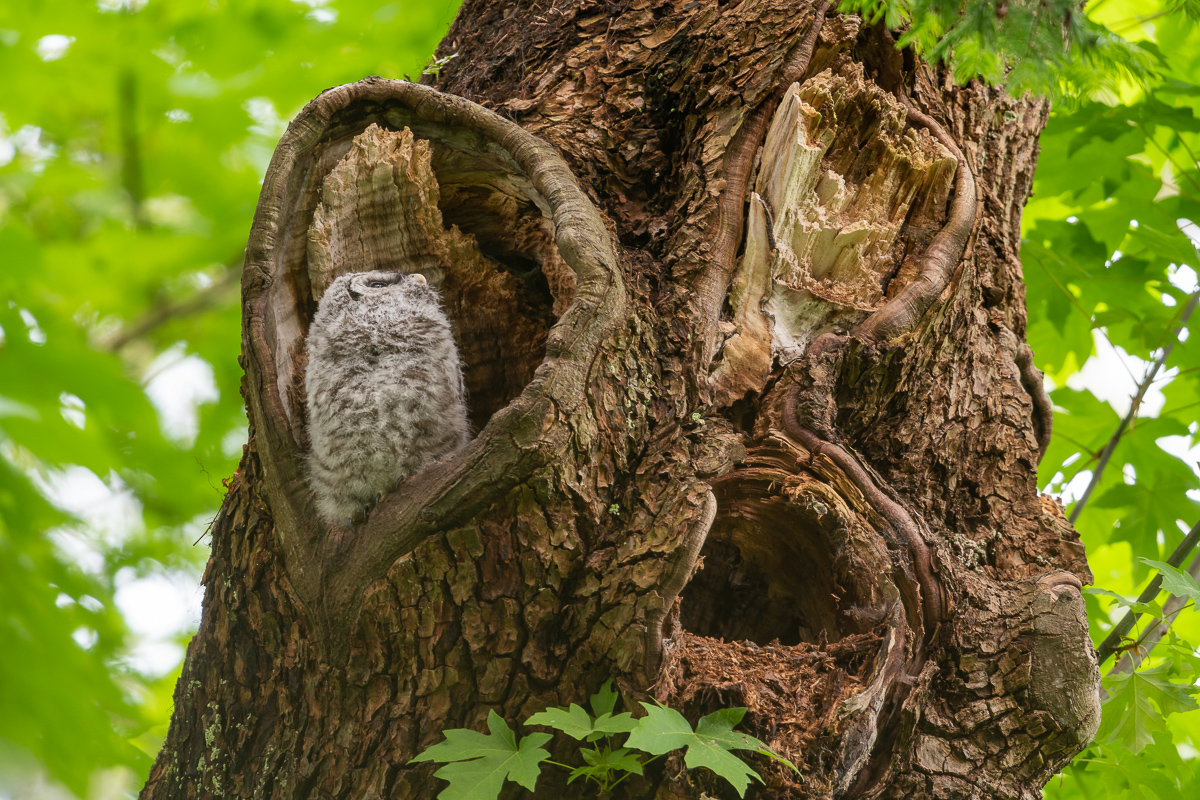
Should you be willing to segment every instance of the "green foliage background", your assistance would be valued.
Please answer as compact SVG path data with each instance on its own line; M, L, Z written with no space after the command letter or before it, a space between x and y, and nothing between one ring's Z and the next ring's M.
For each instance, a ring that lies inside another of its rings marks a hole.
M240 394L238 280L248 230L266 165L288 119L321 90L372 75L397 78L420 73L457 10L458 1L316 0L49 0L0 3L0 376L0 797L29 788L31 766L38 764L79 797L137 791L163 736L175 677L138 674L128 658L135 641L114 602L118 589L143 576L183 572L195 584L208 553L201 535L222 499L221 479L234 472L246 434ZM144 388L155 372L188 355L210 364L219 399L200 405L195 438L165 429ZM61 479L67 465L84 467L115 491L134 498L141 515L117 532L91 529L46 500L46 488L78 492L80 481ZM125 779L95 771L116 765L133 770Z
M261 177L285 122L322 89L373 74L394 78L421 71L454 14L457 0L239 0L51 0L0 3L0 453L0 797L25 790L37 774L83 798L135 794L164 733L176 673L143 674L130 656L137 642L115 602L120 588L147 576L181 573L194 582L207 555L202 536L240 455L246 425L239 391L237 277ZM1103 388L1124 375L1093 375L1086 386L1073 379L1105 340L1124 351L1134 381L1157 358L1193 292L1200 256L1188 234L1200 220L1200 0L1094 0L1083 17L1069 0L1042 3L922 0L848 0L842 4L896 23L913 20L905 41L928 57L947 59L961 78L974 74L1054 93L1059 100L1043 139L1034 196L1025 212L1022 256L1028 288L1030 343L1056 388L1055 438L1042 466L1042 484L1072 502L1121 422ZM1139 558L1164 560L1200 516L1200 487L1192 454L1200 405L1200 314L1191 320L1152 387L1164 400L1141 407L1078 521L1101 592L1087 596L1094 636L1101 639L1153 573ZM1114 676L1098 742L1046 789L1054 798L1200 797L1200 714L1194 702L1200 617L1188 608L1135 675ZM146 388L180 359L210 367L217 397L199 404L195 432L165 425ZM85 478L133 502L136 513L116 529L86 523L65 510ZM1055 37L1069 14L1072 45L1064 50Z

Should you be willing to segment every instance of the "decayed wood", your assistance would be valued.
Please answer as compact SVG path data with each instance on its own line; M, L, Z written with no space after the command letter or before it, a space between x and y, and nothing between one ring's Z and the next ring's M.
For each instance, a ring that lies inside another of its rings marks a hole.
M776 87L749 111L727 144L723 157L723 186L710 234L712 241L707 254L708 262L690 288L698 306L697 315L705 326L700 341L701 349L700 363L706 368L716 348L720 310L731 280L736 252L742 240L744 207L754 167L755 154L762 145L771 119L789 87L801 79L808 68L830 4L827 0L822 0L813 13L807 32L786 57L779 69Z
M962 258L977 216L975 181L964 156L953 140L933 118L912 107L911 102L900 94L910 116L933 132L939 142L953 154L958 164L955 196L946 225L934 238L920 260L918 275L882 308L875 312L856 329L856 335L867 339L888 340L912 329L948 283L951 272Z
M214 527L203 618L176 689L173 724L143 797L427 798L442 787L431 767L407 762L449 727L480 727L491 709L513 722L547 706L581 701L611 675L630 701L654 697L695 717L724 706L747 705L745 728L798 764L802 777L762 761L763 797L1038 798L1041 784L1088 741L1098 721L1096 672L1079 589L1090 578L1080 543L1054 501L1037 495L1036 464L1050 433L1049 407L1024 341L1023 291L1016 246L1047 104L976 85L955 88L944 75L898 53L887 33L818 6L781 1L635 0L612 8L562 0L551 7L467 0L438 55L458 54L427 87L375 78L322 93L293 123L271 162L252 233L243 284L244 354L251 441ZM367 263L438 275L466 363L477 435L466 449L406 481L356 528L319 528L304 479L303 335L328 278ZM618 787L624 798L724 796L719 779L672 756ZM544 796L588 796L548 770L538 785Z
M887 300L884 290L892 278L912 269L897 263L891 252L902 227L938 201L948 192L955 162L905 130L904 106L865 79L860 68L852 67L842 76L827 70L787 90L764 141L755 192L762 202L750 205L745 251L729 292L731 335L724 343L711 381L719 404L729 404L749 391L762 392L772 375L772 362L795 360L823 332L835 328L848 329L884 312L894 317L897 299Z

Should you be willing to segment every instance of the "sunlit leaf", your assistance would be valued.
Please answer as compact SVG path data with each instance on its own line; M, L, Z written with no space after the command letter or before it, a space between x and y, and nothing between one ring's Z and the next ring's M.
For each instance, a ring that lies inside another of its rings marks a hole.
M541 762L550 757L543 745L553 737L547 733L532 733L519 740L504 720L493 710L489 712L487 720L489 735L463 729L446 729L444 742L432 746L413 758L410 763L427 761L450 762L433 773L450 784L438 794L439 800L495 800L506 780L511 780L531 791L535 788Z

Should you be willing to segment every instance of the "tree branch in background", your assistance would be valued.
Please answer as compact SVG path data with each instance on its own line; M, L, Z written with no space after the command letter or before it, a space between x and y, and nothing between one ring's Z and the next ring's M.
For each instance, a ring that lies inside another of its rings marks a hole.
M132 321L102 339L99 346L105 351L116 352L132 341L145 336L153 330L170 321L205 311L217 305L240 284L241 269L228 269L209 286L180 301L162 303L139 318Z
M1178 341L1179 334L1188 321L1200 300L1200 289L1190 295L1170 338L1162 347L1162 351L1138 386L1138 390L1131 403L1131 407L1113 435L1100 454L1091 479L1085 490L1074 506L1068 520L1074 524L1100 481L1104 471L1117 445L1135 416L1146 393Z
M1140 615L1131 608L1120 621L1110 632L1097 649L1098 665L1103 665L1115 651L1136 622ZM1167 560L1172 567L1179 567L1200 540L1200 521L1191 530ZM1137 599L1137 603L1147 603L1153 601L1160 591L1163 579L1161 573L1155 577ZM1200 566L1200 558L1192 562L1188 570L1195 578ZM1171 613L1164 608L1164 618L1170 617ZM1155 626L1160 626L1161 620L1156 620ZM1168 603L1178 598L1172 596ZM1154 641L1155 645L1162 633ZM1149 630L1143 640L1149 635Z
M120 75L118 89L118 125L122 150L122 186L129 195L134 223L140 229L148 226L144 210L145 193L137 121L137 87L135 74L128 70Z

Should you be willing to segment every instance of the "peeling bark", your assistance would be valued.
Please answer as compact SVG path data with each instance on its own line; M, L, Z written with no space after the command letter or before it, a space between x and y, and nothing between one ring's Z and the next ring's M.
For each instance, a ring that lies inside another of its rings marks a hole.
M201 629L189 647L170 729L143 798L427 798L441 787L430 766L406 763L450 727L480 727L491 709L513 722L547 706L580 701L612 675L629 701L653 697L694 717L733 704L750 708L743 726L799 765L801 777L762 761L760 797L1039 797L1042 784L1088 742L1098 723L1098 677L1079 588L1091 578L1080 542L1055 501L1037 494L1035 469L1050 435L1050 409L1026 344L1018 232L1048 106L974 84L964 87L895 49L889 34L817 4L659 0L499 4L467 0L438 55L457 53L430 87L375 78L323 92L288 128L265 180L243 273L243 367L252 438L215 524ZM421 272L440 285L466 368L475 436L467 448L401 483L359 526L322 528L304 479L304 336L324 287L339 273L379 267ZM670 757L616 791L625 798L726 797L718 779ZM587 796L547 769L539 795Z

